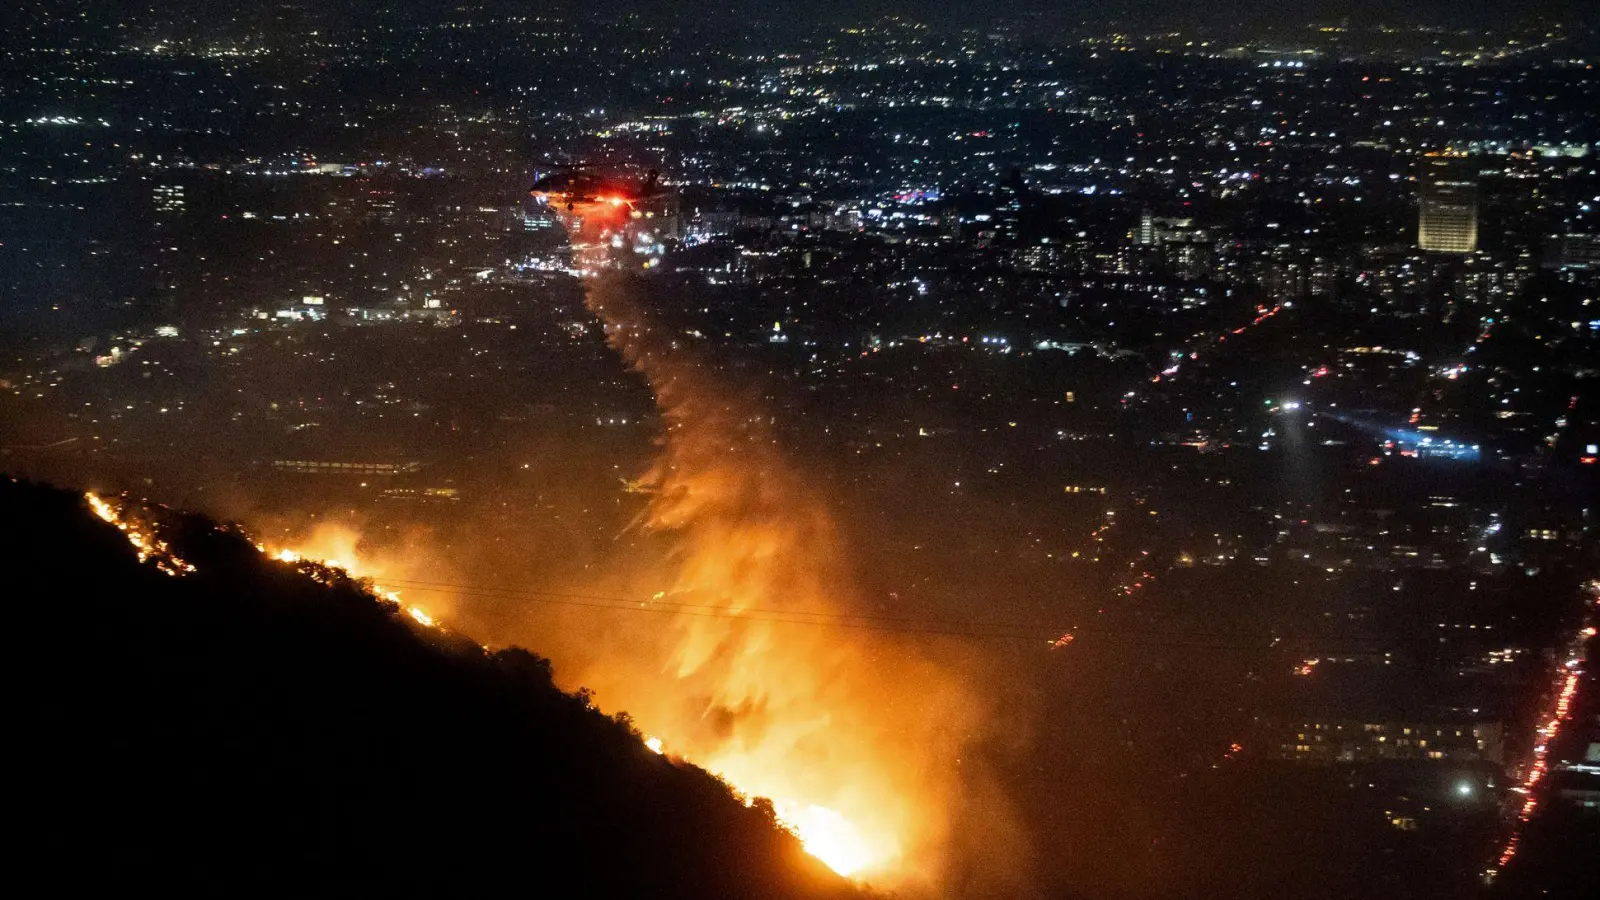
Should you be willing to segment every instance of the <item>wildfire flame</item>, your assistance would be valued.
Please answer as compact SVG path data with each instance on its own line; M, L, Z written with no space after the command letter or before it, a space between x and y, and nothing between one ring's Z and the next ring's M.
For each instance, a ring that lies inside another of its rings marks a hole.
M155 536L153 524L142 522L127 513L125 509L114 506L93 492L85 493L85 499L92 512L99 518L119 529L133 547L140 562L153 562L157 569L170 576L179 576L194 573L195 567L172 552L167 542Z
M167 542L156 535L154 524L141 522L126 506L119 507L92 492L85 493L86 504L97 517L121 530L135 550L140 562L152 562L160 571L173 576L192 574L197 568L176 555ZM351 577L372 581L359 564L347 564L335 559L320 560L289 548L269 549L266 545L258 543L255 549L272 559L291 564L310 562L328 569L340 570ZM441 627L434 617L419 607L402 604L399 593L372 582L373 593L400 607L416 622L428 628Z
M425 628L434 629L444 627L435 616L420 606L409 604L402 600L400 591L391 589L380 583L382 568L356 549L357 539L352 531L324 528L310 535L310 545L300 549L286 548L273 548L263 543L256 544L257 550L273 560L290 564L306 562L328 569L337 570L352 578L367 582L374 594L400 608L414 621Z
M866 869L878 859L871 841L835 810L819 805L800 805L789 803L777 808L778 819L792 828L806 850L841 875L849 876Z
M837 811L825 806L786 801L774 804L774 813L778 821L801 841L803 847L840 875L851 876L866 869L876 861L871 841ZM665 754L665 743L660 737L645 735L642 743L657 755ZM754 798L746 795L746 805L753 804Z

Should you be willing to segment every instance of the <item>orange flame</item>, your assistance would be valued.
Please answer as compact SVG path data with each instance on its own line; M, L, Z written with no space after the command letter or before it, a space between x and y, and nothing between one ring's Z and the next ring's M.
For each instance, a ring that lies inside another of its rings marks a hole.
M167 542L158 537L152 524L144 523L129 513L125 506L115 506L92 492L85 493L85 499L92 512L99 518L121 530L133 548L140 562L153 562L157 569L170 576L186 575L195 572L195 567L172 552Z
M382 583L385 575L402 576L406 567L392 565L361 549L359 532L351 528L325 523L316 527L300 539L293 541L294 547L274 547L260 542L256 546L260 552L277 561L293 564L307 562L342 571L350 577L367 581L375 595L399 607L417 624L430 629L443 627L434 612L403 600L400 591L391 589Z

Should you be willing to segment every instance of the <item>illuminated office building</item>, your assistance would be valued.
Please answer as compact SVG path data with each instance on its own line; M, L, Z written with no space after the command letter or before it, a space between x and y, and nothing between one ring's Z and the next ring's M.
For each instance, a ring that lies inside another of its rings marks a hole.
M1478 201L1477 182L1466 161L1458 157L1430 156L1424 158L1420 175L1418 245L1423 251L1467 254L1475 251L1477 247Z

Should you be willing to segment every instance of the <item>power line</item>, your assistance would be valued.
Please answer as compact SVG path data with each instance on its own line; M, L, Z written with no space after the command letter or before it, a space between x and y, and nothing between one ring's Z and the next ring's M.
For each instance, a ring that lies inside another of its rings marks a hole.
M442 582L384 578L385 588L501 599L515 599L558 606L731 619L778 624L821 626L887 633L914 634L1048 643L1064 634L1096 634L1096 643L1226 650L1261 650L1286 649L1281 638L1259 635L1253 643L1239 643L1239 635L1123 629L940 618L845 613L754 607L737 610L728 607L661 600L522 589L486 588ZM1127 637L1102 640L1100 636L1137 635L1136 640ZM1196 637L1215 637L1218 641L1181 640ZM1171 636L1180 640L1161 640Z

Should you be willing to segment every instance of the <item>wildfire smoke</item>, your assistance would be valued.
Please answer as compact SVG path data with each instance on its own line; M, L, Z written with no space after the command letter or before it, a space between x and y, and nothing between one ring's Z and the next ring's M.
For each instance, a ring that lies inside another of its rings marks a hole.
M977 732L978 704L965 685L925 657L912 641L822 627L796 627L735 614L750 609L827 613L854 609L848 553L821 498L812 493L775 444L771 415L754 392L729 385L695 347L653 318L646 304L648 291L625 252L604 239L585 242L579 267L596 274L586 281L588 306L604 325L609 344L650 384L664 425L655 464L643 478L651 500L638 526L674 544L664 595L685 604L719 607L736 615L675 616L666 634L652 643L658 672L640 672L637 646L631 661L607 660L604 698L627 709L671 751L701 764L750 796L766 797L811 852L842 873L901 888L937 880L958 783L956 761Z

